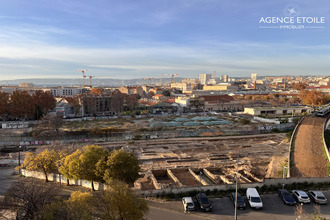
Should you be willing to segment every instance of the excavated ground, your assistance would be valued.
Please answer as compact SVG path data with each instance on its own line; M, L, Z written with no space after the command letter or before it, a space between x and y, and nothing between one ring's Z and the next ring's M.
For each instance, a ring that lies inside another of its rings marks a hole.
M278 174L283 168L283 163L288 153L289 144L286 140L286 134L281 133L279 134L272 134L241 136L223 137L191 138L182 138L157 140L139 141L129 144L127 142L103 143L102 145L112 150L113 149L125 148L130 151L134 152L138 156L141 163L142 173L145 176L138 181L142 190L149 190L156 189L151 179L155 179L161 186L161 188L185 186L198 186L199 184L208 185L227 183L232 183L237 169L239 172L241 183L259 182L263 180L268 172L267 178L276 177L282 177ZM170 172L176 177L178 181L174 180L169 173ZM276 161L279 159L281 163L269 163L272 161Z

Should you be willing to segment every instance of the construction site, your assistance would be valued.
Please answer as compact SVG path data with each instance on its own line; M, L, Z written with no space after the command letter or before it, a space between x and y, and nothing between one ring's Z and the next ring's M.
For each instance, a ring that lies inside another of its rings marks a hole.
M135 141L131 144L125 146L124 142L111 143L111 146L106 143L101 144L105 147L112 148L123 148L138 155L141 165L141 176L143 177L136 181L135 188L142 190L148 190L172 188L204 186L223 184L233 184L236 172L239 178L239 183L256 183L261 182L266 178L278 178L282 177L282 169L287 160L288 150L289 144L285 134L281 133L260 135L238 136L194 138L178 138L157 140L139 141Z

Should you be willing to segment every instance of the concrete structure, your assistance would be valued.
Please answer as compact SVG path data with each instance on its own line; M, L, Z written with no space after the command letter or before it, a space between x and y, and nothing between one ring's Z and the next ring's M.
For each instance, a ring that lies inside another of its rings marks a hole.
M199 81L202 85L206 85L208 81L208 80L212 78L212 75L210 74L199 74Z
M293 115L305 113L311 114L311 113L313 109L309 107L305 106L299 107L301 106L297 107L273 107L269 108L265 107L251 108L244 108L244 113L256 116L259 115L284 115L293 114Z

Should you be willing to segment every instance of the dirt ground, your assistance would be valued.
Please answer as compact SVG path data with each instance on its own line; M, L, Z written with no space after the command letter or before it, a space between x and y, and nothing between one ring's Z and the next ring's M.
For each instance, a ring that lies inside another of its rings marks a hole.
M155 177L165 188L177 185L171 178L167 178L166 173L167 168L172 172L184 186L196 186L200 181L196 182L196 176L194 177L188 169L191 169L198 176L203 169L207 169L213 175L214 179L210 181L206 176L201 175L205 181L211 184L215 184L221 182L231 183L235 175L236 168L240 171L242 183L258 182L265 178L282 177L283 164L286 162L289 144L284 133L273 134L238 136L212 137L198 138L185 138L163 139L140 141L134 141L134 143L121 142L113 143L102 143L102 146L112 149L124 148L135 153L138 157L141 163L141 167L145 177L141 182L142 188L149 189L152 187L150 175ZM153 172L157 170L162 172Z
M295 139L294 146L294 150L293 159L295 166L293 167L292 174L293 177L323 177L328 176L328 173L326 167L327 162L323 154L323 147L322 136L324 119L317 117L308 117L303 120L299 128Z

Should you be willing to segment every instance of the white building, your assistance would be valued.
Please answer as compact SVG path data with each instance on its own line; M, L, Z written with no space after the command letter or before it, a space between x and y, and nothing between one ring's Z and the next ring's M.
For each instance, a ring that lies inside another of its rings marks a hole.
M252 82L257 81L258 75L257 73L252 73L251 76L251 80Z
M47 90L51 92L54 97L70 96L74 96L82 93L83 91L83 89L81 88L68 87L64 87L62 88L56 88L44 89L44 91L48 91Z
M202 85L206 85L208 81L212 78L212 75L210 74L199 74L199 81Z
M304 106L297 106L293 107L264 107L248 108L244 108L244 112L245 114L249 114L254 116L263 115L293 115L305 113L311 114L312 110L314 110L310 107Z

